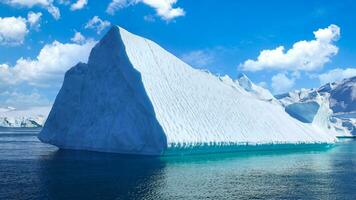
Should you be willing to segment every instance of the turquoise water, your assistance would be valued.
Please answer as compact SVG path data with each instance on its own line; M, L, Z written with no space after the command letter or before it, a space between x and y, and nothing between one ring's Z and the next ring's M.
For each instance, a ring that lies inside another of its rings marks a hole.
M200 155L179 157L175 156L160 158L128 156L100 153L73 151L60 151L53 147L40 143L36 137L38 129L4 129L0 130L0 199L164 199L356 199L356 140L345 140L331 148L326 148L292 151L273 151L208 155Z

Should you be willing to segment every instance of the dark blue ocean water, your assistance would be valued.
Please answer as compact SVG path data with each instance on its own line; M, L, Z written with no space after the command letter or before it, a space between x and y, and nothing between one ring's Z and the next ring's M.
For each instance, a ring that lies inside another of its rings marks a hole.
M53 147L40 143L36 137L39 129L0 129L0 200L15 199L139 199L356 199L356 141L350 140L345 140L331 149L310 150L238 153L230 154L156 158L148 157L122 156L123 155L74 151L60 151Z

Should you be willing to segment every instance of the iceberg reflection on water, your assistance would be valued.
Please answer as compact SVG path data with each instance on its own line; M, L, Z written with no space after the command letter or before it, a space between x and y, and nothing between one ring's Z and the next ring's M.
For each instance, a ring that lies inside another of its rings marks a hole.
M52 146L41 143L36 137L39 129L0 129L0 199L129 199L249 199L253 198L268 199L352 199L356 194L356 181L352 177L356 177L356 169L353 165L356 161L356 141L350 140L336 145L332 148L304 149L295 150L242 152L235 153L153 157L137 156L127 156L116 154L81 151L59 150Z

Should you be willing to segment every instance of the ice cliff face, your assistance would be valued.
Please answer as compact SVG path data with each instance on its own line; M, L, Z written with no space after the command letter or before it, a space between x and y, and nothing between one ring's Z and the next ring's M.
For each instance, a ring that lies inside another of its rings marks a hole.
M0 127L29 127L27 128L34 127L42 127L44 123L51 108L51 107L47 106L49 107L34 107L23 109L18 109L11 107L4 108L0 108Z
M228 77L221 78L205 72L194 69L150 40L132 34L121 28L114 26L93 49L89 58L88 64L78 64L66 73L64 82L44 127L39 136L41 141L55 145L61 148L76 149L135 154L162 155L169 148L181 149L192 148L202 146L225 146L266 144L333 143L336 138L317 127L303 123L289 116L281 105L268 102L252 94L240 85L239 81L234 81Z

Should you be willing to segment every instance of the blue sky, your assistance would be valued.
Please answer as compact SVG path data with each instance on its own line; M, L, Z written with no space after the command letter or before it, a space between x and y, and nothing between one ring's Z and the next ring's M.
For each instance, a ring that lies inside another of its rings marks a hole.
M59 89L64 72L74 63L85 60L90 48L102 37L112 24L119 25L136 34L149 38L196 68L204 68L221 75L228 75L235 79L242 71L253 81L266 87L275 93L279 93L294 89L316 87L325 82L332 81L355 75L356 35L356 4L353 0L333 1L288 1L276 0L262 1L256 0L242 1L228 0L224 1L212 0L199 1L179 0L63 0L0 0L0 106L36 105L49 104L53 101ZM270 52L266 59L257 59L263 50ZM283 52L276 50L280 46L285 47ZM320 29L319 40L314 33ZM246 63L247 59L253 62ZM296 42L298 47L293 47Z

